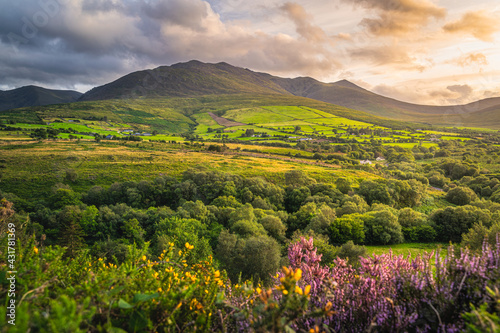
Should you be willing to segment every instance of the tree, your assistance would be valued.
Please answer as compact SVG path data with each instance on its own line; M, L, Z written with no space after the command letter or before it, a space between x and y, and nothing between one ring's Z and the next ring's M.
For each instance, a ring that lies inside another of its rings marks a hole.
M462 186L458 186L449 190L446 195L446 200L451 203L462 206L470 204L473 201L477 199L477 196L475 192L471 189L467 187Z
M294 231L299 230L304 230L308 226L312 219L316 216L317 212L317 205L311 202L304 205L300 207L298 211L290 216L288 220L288 227L287 231L290 236Z
M318 209L316 216L314 216L309 224L306 228L306 230L314 230L318 234L326 234L330 225L336 218L335 210L323 203Z
M462 240L462 234L467 233L474 223L481 223L487 226L491 226L491 213L487 210L482 209L468 205L464 206L454 207L447 207L444 209L439 209L431 214L429 219L433 223L438 234L438 240L445 242L449 242L450 241L458 243Z
M362 182L358 190L358 194L364 197L367 203L370 205L374 202L379 202L391 206L394 204L394 199L393 192L387 185L386 181L375 181L367 179Z
M61 230L60 235L60 239L61 245L66 247L65 257L73 258L85 247L84 238L85 234L82 229L79 223L75 218L71 218L67 223Z
M366 217L361 214L350 214L336 219L330 224L329 228L329 232L330 242L333 244L343 244L349 241L352 241L358 244L363 243L365 238L364 225L363 221Z
M402 243L404 239L400 224L398 222L398 218L389 211L378 211L374 212L365 213L366 218L364 218L365 234L365 244L379 245L394 244Z
M361 214L365 213L368 209L369 207L365 200L360 196L359 195L355 195L353 196L345 196L343 205L337 209L336 214L337 212L337 216L341 216L349 214L359 213Z
M81 197L79 193L77 193L70 189L66 188L58 188L53 195L49 197L49 201L54 209L58 209L62 208L66 206L74 205L78 205L82 203L80 200Z
M269 235L279 241L284 241L287 228L280 218L270 215L268 215L259 220L260 223L268 233Z
M348 194L351 190L352 191L351 183L346 178L340 177L342 178L338 178L335 183L338 190L344 194Z
M238 220L232 225L231 230L234 233L244 238L247 238L252 236L256 236L267 235L267 233L265 229L262 224L260 224L254 221L244 220Z
M308 187L304 186L296 188L289 188L287 192L287 197L286 195L285 204L286 210L290 213L296 212L303 205L307 198L311 196L311 193Z
M220 233L216 252L222 266L227 272L230 279L237 282L240 275L243 280L252 279L256 282L260 280L267 284L271 281L271 276L276 272L279 267L280 259L280 246L274 239L268 236L254 236L247 238L242 238L225 230Z
M144 244L144 235L145 233L143 229L140 225L138 220L134 218L135 219L130 219L124 222L121 229L122 229L122 234L124 238L129 240L133 243L137 244L138 248L143 248Z

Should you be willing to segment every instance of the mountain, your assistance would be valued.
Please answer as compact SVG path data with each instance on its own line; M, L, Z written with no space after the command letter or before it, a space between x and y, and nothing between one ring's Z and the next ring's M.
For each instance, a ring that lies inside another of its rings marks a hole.
M76 101L82 94L80 92L67 90L56 90L46 89L41 87L30 85L7 91L0 91L0 111L23 107L38 106L53 104L68 103Z
M250 70L232 66L226 63L208 64L193 60L186 63L181 63L170 66L162 66L152 70L145 70L132 73L118 79L108 84L93 89L81 96L80 101L148 97L161 97L165 96L182 97L222 94L250 93L259 94L290 94L283 88L262 76L261 73L257 73Z
M403 120L421 121L427 118L434 119L438 116L461 115L474 113L489 109L500 109L500 97L486 99L463 105L439 106L412 104L376 94L360 87L346 80L342 80L334 83L323 83L308 77L304 78L285 79L283 78L273 77L270 79L294 95L310 98L362 111L368 112L375 115L394 119Z
M94 88L80 97L80 101L151 97L189 97L205 95L236 94L270 94L293 95L312 99L370 113L374 115L397 120L423 122L442 125L456 125L469 118L477 118L483 112L491 118L498 118L496 110L500 110L500 98L490 98L464 105L442 106L421 105L404 102L376 94L345 80L332 83L324 83L309 77L287 78L276 77L266 73L261 73L233 66L226 63L209 64L193 60L185 63L180 63L170 66L162 66L155 69L134 72L105 85ZM482 124L482 119L474 122Z

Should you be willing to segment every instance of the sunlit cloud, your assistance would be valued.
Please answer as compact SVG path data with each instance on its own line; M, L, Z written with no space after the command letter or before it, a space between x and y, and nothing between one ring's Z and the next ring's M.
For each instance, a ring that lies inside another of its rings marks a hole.
M493 42L494 40L493 34L500 31L500 16L496 14L482 10L480 11L466 12L459 20L448 23L443 26L444 31L450 33L465 34L469 34L478 39L489 42Z
M421 28L427 25L431 19L441 19L445 17L446 13L446 9L438 6L432 2L427 0L342 0L357 5L370 10L376 13L376 17L372 18L368 17L361 20L360 24L368 29L368 31L375 35L386 36L400 36L405 35Z

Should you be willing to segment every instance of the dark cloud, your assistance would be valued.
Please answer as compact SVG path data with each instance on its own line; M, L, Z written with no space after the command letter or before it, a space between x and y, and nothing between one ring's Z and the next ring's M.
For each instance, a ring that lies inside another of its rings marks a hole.
M151 18L165 22L169 22L187 28L201 30L205 28L203 23L209 14L209 6L207 2L196 0L172 0L168 1L146 2L142 3L142 9L147 16Z
M2 51L0 57L1 87L33 83L49 86L66 84L70 86L76 84L96 85L105 83L131 71L195 59L212 62L224 61L237 65L277 73L324 76L334 74L341 66L335 59L333 52L323 45L326 38L324 32L310 22L309 17L302 7L295 4L287 4L282 8L296 25L300 38L293 38L284 34L273 35L249 29L244 26L221 21L219 14L215 13L208 2L200 0L44 0L26 0L15 2L0 0L0 39ZM291 52L291 50L307 50L307 52Z
M124 11L125 7L124 8L123 3L115 1L109 0L84 0L82 3L82 10L85 12L96 13L100 12L119 11Z

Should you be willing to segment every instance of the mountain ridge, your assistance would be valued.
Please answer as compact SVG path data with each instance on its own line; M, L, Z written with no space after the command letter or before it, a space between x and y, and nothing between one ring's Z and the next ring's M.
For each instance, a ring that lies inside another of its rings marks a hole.
M48 89L33 85L29 85L5 91L0 90L0 111L4 111L12 109L24 107L39 106L54 104L68 103L77 101L82 94L80 92L69 90L58 90Z
M441 116L470 114L488 109L489 113L500 111L500 97L489 98L462 105L439 106L415 104L380 95L363 88L347 80L342 80L330 83L321 82L311 77L281 78L267 73L257 72L244 68L233 66L225 62L213 63L205 63L195 60L134 72L126 75L112 82L92 89L81 96L79 101L152 97L189 97L205 95L250 93L257 94L286 94L309 98L353 109L367 112L374 115L398 120L413 121L421 121L427 118L433 121Z

